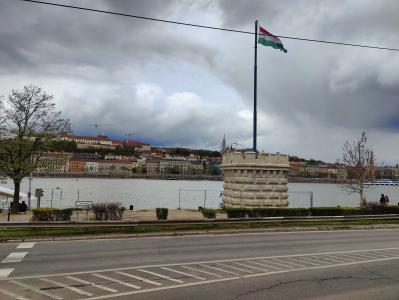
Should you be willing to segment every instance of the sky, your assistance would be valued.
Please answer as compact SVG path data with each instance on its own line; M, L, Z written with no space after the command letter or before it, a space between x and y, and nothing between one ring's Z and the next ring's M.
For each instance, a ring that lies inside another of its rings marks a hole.
M175 146L218 150L225 134L228 146L237 143L243 147L252 147L252 128L254 39L253 35L189 27L36 4L13 0L0 0L0 95L7 96L13 89L20 90L24 85L35 84L53 96L57 106L71 121L74 132L80 134L106 134L123 137L125 133L134 132L131 138L142 140L157 146ZM281 38L288 53L258 45L258 149L267 152L276 152L333 162L342 157L342 147L346 140L352 141L366 131L369 145L374 150L378 164L396 164L399 160L397 149L399 144L399 52L328 45ZM248 31L254 31L254 22L257 18L261 25L273 34L399 48L399 34L398 1L351 0L346 1L310 0L297 1L233 0L146 0L139 1L109 0L86 1L80 0L48 0L53 2L163 19Z

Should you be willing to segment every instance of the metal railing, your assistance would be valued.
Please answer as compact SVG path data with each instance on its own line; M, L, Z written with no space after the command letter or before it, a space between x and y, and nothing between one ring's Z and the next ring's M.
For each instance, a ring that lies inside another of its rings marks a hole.
M178 192L179 196L178 197L178 208L180 211L181 207L181 199L182 201L181 193L184 192L188 192L203 193L203 198L202 196L203 204L202 208L206 208L206 204L209 196L209 192L215 192L219 193L219 197L220 199L223 194L223 191L219 190L201 189L179 189Z

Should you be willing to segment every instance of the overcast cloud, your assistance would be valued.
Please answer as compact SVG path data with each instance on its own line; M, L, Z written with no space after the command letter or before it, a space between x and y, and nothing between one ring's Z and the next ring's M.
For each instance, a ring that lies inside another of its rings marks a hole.
M10 91L31 83L42 86L48 93L54 94L57 105L71 120L76 133L96 133L91 124L98 123L105 133L123 136L127 132L142 132L137 138L158 145L218 149L225 133L229 144L236 142L250 147L252 142L253 56L253 36L249 35L200 29L34 4L13 0L0 0L0 94L7 95ZM259 148L269 152L280 152L306 157L334 161L341 156L341 148L346 139L352 140L366 130L379 162L398 163L397 153L399 122L399 53L350 47L334 46L282 39L288 54L261 45L258 50ZM352 0L348 1L248 1L242 0L164 1L158 0L128 1L118 0L84 1L50 0L55 3L69 4L133 14L252 31L256 20L274 34L368 44L399 48L399 3L395 1Z

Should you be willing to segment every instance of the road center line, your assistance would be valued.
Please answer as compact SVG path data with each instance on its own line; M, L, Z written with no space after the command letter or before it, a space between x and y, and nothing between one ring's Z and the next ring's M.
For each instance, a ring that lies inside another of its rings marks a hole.
M117 290L107 287L90 282L79 278L77 278L73 276L66 276L66 278L67 278L74 281L85 284L95 287L99 289L101 289L110 292L114 293L118 292Z
M27 252L12 252L1 262L4 263L8 263L19 262L29 253Z
M28 249L33 248L33 246L37 243L35 242L24 242L20 243L16 248L19 249Z

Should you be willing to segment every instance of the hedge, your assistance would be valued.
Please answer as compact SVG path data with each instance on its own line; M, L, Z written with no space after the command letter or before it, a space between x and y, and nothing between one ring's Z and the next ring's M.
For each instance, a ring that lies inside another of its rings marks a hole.
M216 210L212 209L204 209L204 208L200 211L202 211L203 218L204 217L208 219L215 219L216 217Z
M298 216L342 216L357 215L380 214L399 214L399 206L366 205L368 206L360 208L352 207L325 207L303 208L232 208L224 208L228 218L252 218L275 217Z
M72 214L74 210L73 208L62 209L50 208L35 208L37 209L32 209L32 221L70 221L71 219Z

